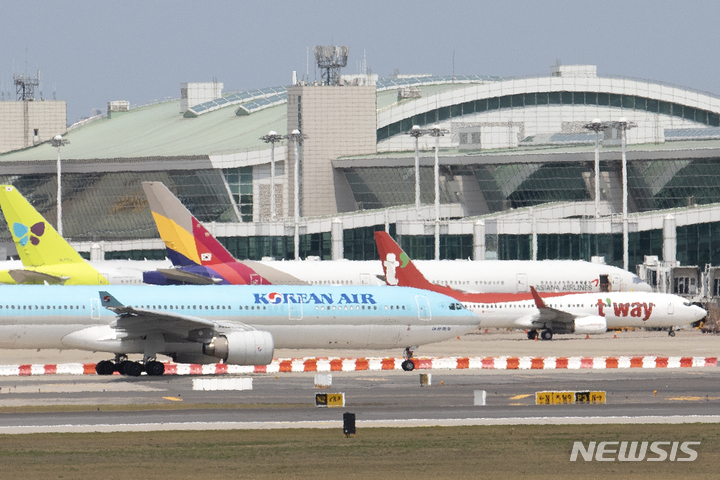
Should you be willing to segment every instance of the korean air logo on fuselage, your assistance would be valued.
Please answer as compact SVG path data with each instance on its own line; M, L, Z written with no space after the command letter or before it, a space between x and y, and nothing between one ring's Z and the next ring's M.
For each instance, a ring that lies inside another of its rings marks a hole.
M362 305L360 304L373 305L377 303L373 297L373 294L365 293L343 293L339 294L333 293L286 293L272 292L267 294L257 293L254 294L254 303L257 304L307 304L328 305L337 304L339 305L352 304Z
M21 223L14 223L12 229L15 236L18 240L19 244L24 247L29 242L33 245L38 245L40 241L40 237L44 234L45 228L45 223L41 221L36 223L30 227L27 226Z

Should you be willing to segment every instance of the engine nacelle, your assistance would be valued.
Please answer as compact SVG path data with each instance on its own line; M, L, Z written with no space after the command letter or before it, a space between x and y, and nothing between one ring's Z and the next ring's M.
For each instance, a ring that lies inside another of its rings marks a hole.
M218 362L218 358L213 356L198 354L194 354L182 353L173 355L171 357L175 363L192 364L199 364L203 365L208 364L214 364Z
M607 332L607 322L605 318L600 316L586 316L588 317L576 318L574 321L574 333L585 334L601 334Z
M274 342L272 336L269 332L253 330L251 331L245 331L231 332L214 337L210 343L205 345L203 349L204 354L209 355L223 359L227 364L244 365L266 365L271 363L274 351Z

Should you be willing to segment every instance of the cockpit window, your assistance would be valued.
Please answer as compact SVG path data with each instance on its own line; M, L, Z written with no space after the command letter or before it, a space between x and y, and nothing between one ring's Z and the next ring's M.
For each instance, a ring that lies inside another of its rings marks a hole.
M452 310L460 310L464 309L464 306L462 304L458 303L451 303L448 307Z

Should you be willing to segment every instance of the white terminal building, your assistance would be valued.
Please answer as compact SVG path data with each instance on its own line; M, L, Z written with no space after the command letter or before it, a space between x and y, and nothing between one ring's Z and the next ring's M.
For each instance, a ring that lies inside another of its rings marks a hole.
M341 75L343 47L323 47L317 61L341 58L324 72L321 81L309 83L293 75L292 84L224 94L222 82L181 83L179 99L136 108L124 102L109 102L108 114L69 128L63 135L70 143L60 149L63 165L63 233L81 252L100 242L107 258L157 258L165 255L140 184L144 181L163 181L238 259L320 258L377 259L372 232L381 228L398 237L411 258L434 258L437 231L440 258L559 259L594 259L635 270L661 290L693 295L718 296L720 287L714 266L720 265L720 96L651 80L600 75L593 65L557 65L546 75L512 78L477 75L436 76L428 75ZM54 224L57 149L45 143L0 154L0 181L13 184ZM415 137L407 134L416 125L426 134L418 137L420 207L416 206ZM626 140L627 215L623 217L622 132ZM438 210L435 206L435 143L438 147ZM596 137L599 145L598 197L595 193ZM587 128L596 118L607 124L599 133ZM272 131L279 133L273 148L261 138ZM271 194L275 191L275 221L271 221ZM12 251L9 233L3 233L4 244ZM627 225L627 255L623 239L623 225ZM619 120L630 129L617 128ZM428 134L438 128L439 138Z

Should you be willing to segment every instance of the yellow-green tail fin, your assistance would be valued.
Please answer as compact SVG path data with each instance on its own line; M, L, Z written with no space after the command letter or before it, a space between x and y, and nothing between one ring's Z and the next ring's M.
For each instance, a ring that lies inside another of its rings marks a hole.
M33 266L60 265L87 263L20 193L13 185L0 185L0 205L11 233L21 260L26 267Z

